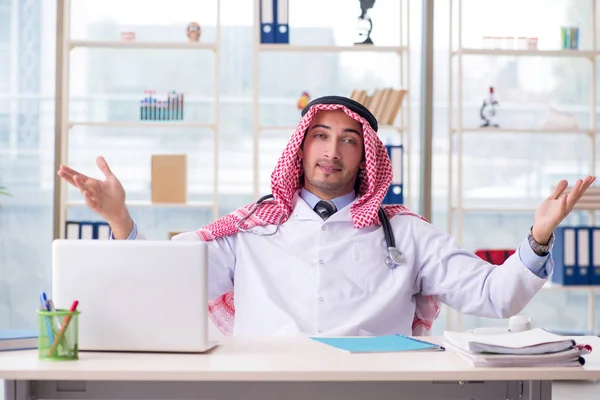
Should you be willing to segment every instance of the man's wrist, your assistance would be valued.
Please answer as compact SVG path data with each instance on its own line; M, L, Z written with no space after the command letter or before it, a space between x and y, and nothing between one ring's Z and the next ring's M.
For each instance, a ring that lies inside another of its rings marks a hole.
M535 225L533 225L530 230L530 232L535 242L543 246L547 246L549 242L552 235L552 232L548 233L541 233L537 231Z
M122 216L113 220L108 221L115 239L127 239L130 233L133 228L133 221L129 214L127 210L125 210Z
M537 234L536 236L535 226L532 226L528 234L528 241L533 251L538 255L543 257L548 255L550 251L554 241L554 236L553 231L549 236Z

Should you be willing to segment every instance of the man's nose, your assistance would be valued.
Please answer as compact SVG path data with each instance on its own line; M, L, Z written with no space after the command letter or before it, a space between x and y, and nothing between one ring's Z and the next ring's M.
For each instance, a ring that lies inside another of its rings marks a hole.
M327 158L336 160L340 158L339 149L339 145L337 141L333 140L330 140L326 145L325 151L325 155Z

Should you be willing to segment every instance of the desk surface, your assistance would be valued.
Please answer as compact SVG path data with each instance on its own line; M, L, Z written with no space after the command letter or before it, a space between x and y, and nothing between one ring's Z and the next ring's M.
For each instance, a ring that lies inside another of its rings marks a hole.
M59 380L170 381L411 381L502 380L600 380L600 337L579 337L580 342L591 344L595 351L586 356L586 365L581 368L474 368L452 351L438 352L416 352L373 354L350 354L314 341L308 338L224 339L219 346L205 354L149 354L80 352L80 360L67 362L49 362L37 360L37 352L33 350L6 352L0 352L0 379L17 380ZM442 344L444 340L440 337L430 337L426 340Z

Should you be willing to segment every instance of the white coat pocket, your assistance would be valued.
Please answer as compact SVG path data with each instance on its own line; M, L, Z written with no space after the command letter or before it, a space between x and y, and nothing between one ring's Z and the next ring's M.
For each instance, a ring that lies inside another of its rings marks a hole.
M395 271L387 266L384 259L387 255L387 249L383 246L375 248L372 246L365 245L365 243L353 242L349 252L351 256L347 267L348 275L355 285L361 288L364 292L372 294L386 291L392 288L395 284Z

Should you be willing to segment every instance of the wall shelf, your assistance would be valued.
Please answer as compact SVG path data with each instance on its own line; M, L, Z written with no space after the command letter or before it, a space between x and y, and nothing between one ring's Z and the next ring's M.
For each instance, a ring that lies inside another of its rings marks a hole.
M258 50L262 52L382 52L401 53L409 50L407 46L384 46L362 45L341 46L331 45L304 45L282 44L258 44Z
M82 121L68 121L70 105L72 98L69 88L71 52L77 48L97 48L114 49L118 51L126 51L134 49L167 50L212 51L216 53L214 60L214 82L220 82L221 66L220 44L221 40L221 0L215 0L217 9L216 16L216 40L212 43L194 42L126 41L74 40L70 37L71 1L64 2L65 6L58 16L58 23L62 30L60 34L63 38L57 51L58 61L57 69L58 73L56 94L60 100L57 104L57 116L56 123L60 132L60 145L57 144L56 160L60 160L60 164L69 165L68 142L70 130L77 127L135 128L196 129L210 129L214 131L213 164L213 202L190 202L186 204L171 204L153 203L149 201L128 201L127 205L133 207L171 207L210 208L213 212L213 219L218 219L218 197L219 157L220 85L215 85L215 92L211 99L214 104L213 123L178 121ZM59 194L54 206L55 222L55 238L64 236L65 223L69 208L77 206L86 205L83 200L73 202L67 200L67 183L62 179L56 179L54 191Z
M550 57L573 58L593 58L600 55L599 51L571 50L514 50L462 48L452 52L452 57L469 55L476 56L508 56L531 57Z
M78 121L69 123L70 128L81 126L86 127L104 127L127 128L142 128L146 127L153 128L195 128L216 129L216 124L204 123L169 121L125 121L119 122L117 121L113 122L109 121L89 122Z
M509 134L584 134L591 135L593 130L587 129L554 129L532 128L496 128L492 127L474 128L465 127L460 131L464 133ZM456 134L459 129L451 129L451 134Z
M177 49L182 50L197 50L204 49L213 51L217 51L218 47L218 43L188 42L165 42L121 41L108 41L86 40L72 40L68 42L68 46L72 49L77 48L101 48L124 49L154 49L173 50Z
M142 207L165 208L190 208L199 209L214 208L216 203L209 201L189 201L186 203L159 203L153 202L149 200L128 200L125 204L129 207ZM84 200L74 200L67 203L67 207L82 207L86 205Z

